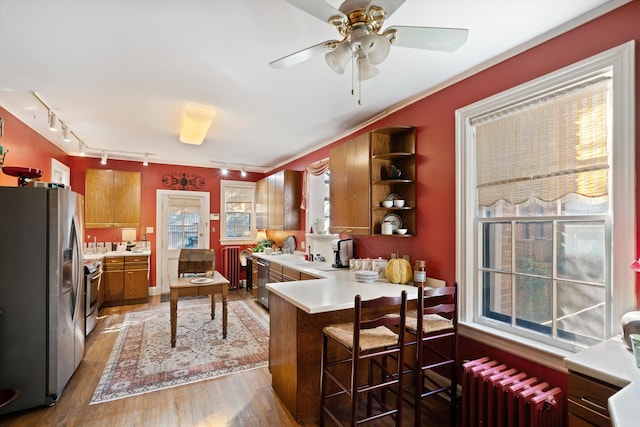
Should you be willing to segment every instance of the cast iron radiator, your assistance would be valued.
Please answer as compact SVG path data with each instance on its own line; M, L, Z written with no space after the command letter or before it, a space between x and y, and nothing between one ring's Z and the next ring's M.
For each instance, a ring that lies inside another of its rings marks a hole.
M239 285L239 246L227 246L222 249L222 269L221 274L230 281L229 286L230 289L238 289Z
M463 363L462 394L462 427L485 426L490 427L515 426L519 427L562 427L563 415L562 407L563 403L562 390L558 387L553 387L548 384L515 369L511 369L506 365L494 360L486 357Z

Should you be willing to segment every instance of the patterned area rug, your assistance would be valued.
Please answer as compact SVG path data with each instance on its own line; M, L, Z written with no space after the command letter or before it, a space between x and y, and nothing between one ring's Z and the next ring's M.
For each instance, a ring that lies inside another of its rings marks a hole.
M216 318L211 320L209 303L182 307L178 308L177 342L175 348L170 347L170 319L169 306L149 311L127 313L111 354L89 404L101 403L159 390L214 378L228 374L267 366L269 338L268 327L264 320L259 318L241 301L228 302L228 333L226 339L222 339L221 325L222 307L220 302L216 306Z

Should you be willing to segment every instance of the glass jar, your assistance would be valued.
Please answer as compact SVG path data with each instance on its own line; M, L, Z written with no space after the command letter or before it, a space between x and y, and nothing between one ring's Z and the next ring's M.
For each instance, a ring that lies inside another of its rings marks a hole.
M416 260L414 268L414 285L417 287L424 287L426 284L426 262L423 260Z

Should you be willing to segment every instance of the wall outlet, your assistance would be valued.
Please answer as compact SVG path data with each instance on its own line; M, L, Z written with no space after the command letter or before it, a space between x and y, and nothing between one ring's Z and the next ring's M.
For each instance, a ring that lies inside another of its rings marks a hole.
M300 248L304 250L305 248L306 250L305 241L301 241L300 244Z

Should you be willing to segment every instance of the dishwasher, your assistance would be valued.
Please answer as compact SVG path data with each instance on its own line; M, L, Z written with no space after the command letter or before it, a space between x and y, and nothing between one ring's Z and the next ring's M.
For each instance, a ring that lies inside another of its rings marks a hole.
M269 292L266 288L269 278L269 261L258 258L257 260L258 272L258 300L265 308L269 309Z

